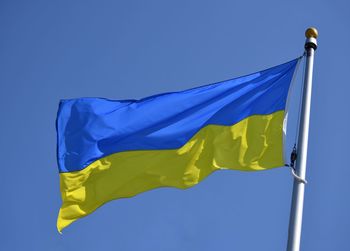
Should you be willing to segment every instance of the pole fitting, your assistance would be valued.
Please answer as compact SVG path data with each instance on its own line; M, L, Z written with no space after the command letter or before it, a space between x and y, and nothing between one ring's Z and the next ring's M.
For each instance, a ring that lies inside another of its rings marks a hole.
M305 44L305 49L307 50L311 48L313 48L315 51L317 48L317 42L318 32L316 28L312 27L309 27L305 32L306 39Z

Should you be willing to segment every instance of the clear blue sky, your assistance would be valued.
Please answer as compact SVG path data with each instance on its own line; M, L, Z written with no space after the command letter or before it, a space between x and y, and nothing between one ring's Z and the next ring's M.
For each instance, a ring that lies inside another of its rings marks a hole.
M155 251L202 250L264 250L273 251L284 250L286 245L292 187L292 178L287 168L251 173L232 171L217 172L195 187L185 191L167 188L151 191L132 198L110 202L91 215L73 224L60 235L56 229L56 218L61 203L56 155L55 120L59 99L92 96L120 99L139 98L157 93L181 90L246 74L273 66L295 58L303 53L304 31L309 25L319 28L319 48L316 53L309 147L309 152L302 241L302 250L350 251L349 231L350 225L350 163L349 159L350 85L347 75L349 71L350 17L348 11L350 7L348 1L280 1L276 0L256 1L163 1L15 1L3 0L0 4L0 69L1 157L0 250L58 250L150 250ZM294 137L292 128L288 141L289 146Z

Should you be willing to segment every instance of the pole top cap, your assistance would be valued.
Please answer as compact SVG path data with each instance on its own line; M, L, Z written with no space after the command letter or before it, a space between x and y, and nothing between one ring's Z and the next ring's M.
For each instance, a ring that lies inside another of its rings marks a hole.
M311 38L315 38L315 40L318 36L318 32L317 29L313 27L309 27L305 32L305 34L306 38L310 39Z

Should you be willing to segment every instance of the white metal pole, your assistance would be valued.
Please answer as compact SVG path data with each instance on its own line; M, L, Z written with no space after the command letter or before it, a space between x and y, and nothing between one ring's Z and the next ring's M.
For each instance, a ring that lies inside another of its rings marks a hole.
M317 41L318 33L315 28L308 28L305 33L306 37L305 47L306 53L306 67L304 81L302 105L300 120L298 141L297 148L296 173L301 179L294 179L292 201L290 217L288 238L287 251L300 251L300 243L302 223L304 196L305 182L304 182L306 174L307 151L309 131L310 111L311 99L314 53L317 48Z

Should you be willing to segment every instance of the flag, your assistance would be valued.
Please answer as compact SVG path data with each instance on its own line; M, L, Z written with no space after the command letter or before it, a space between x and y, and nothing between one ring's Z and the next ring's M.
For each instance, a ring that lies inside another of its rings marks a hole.
M225 169L248 171L263 170L283 166L283 135L282 130L289 87L298 61L298 58L284 64L249 75L183 91L161 94L137 100L111 100L99 98L83 98L64 100L60 101L57 119L57 151L60 176L60 189L63 202L58 215L57 226L59 231L78 219L91 213L106 202L120 198L131 197L143 192L160 187L174 187L184 189L195 185L216 170Z

